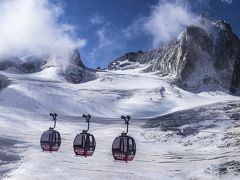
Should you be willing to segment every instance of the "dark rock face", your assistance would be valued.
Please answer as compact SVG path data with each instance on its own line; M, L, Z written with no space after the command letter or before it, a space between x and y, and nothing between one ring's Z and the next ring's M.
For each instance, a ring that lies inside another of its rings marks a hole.
M230 92L234 94L239 94L240 90L240 86L239 88L240 84L240 58L237 58L239 59L235 62L234 71L232 75L232 79L231 83Z
M95 73L93 72L91 72L83 68L73 65L69 65L65 68L64 75L67 81L75 84L82 83L88 81L93 80L97 77L95 77Z
M205 89L225 89L233 93L239 93L240 81L239 73L240 66L239 62L240 52L240 41L238 37L232 32L228 25L223 24L220 22L216 22L219 26L219 23L224 27L228 27L221 29L217 26L213 26L207 30L199 27L193 26L188 27L185 34L181 37L186 39L183 47L181 47L182 51L179 61L185 62L178 67L177 78L179 86L183 88L188 90L192 90L201 91Z
M3 76L5 75L0 74L0 90L6 87L10 84L10 82L8 78L9 77Z
M25 73L31 73L38 72L44 69L44 65L46 64L48 60L48 56L37 56L31 55L33 56L27 56L20 59L17 57L4 57L0 58L0 70L2 70L3 71L8 69L9 68L14 68L19 71Z
M72 53L71 51L69 56L70 62L70 63L79 67L85 68L85 66L82 61L81 58L80 54L78 50L79 49L76 49L72 51Z
M116 60L109 64L107 68L110 70L114 70L125 69L135 68L136 66L131 67L127 67L127 66L132 65L136 63L144 64L149 62L154 57L149 54L151 53L144 52L140 50L136 52L131 52L127 53L124 55L116 59ZM127 62L124 62L125 61Z
M193 92L197 92L209 90L227 90L231 93L240 94L240 40L232 31L231 26L224 21L216 21L210 20L205 17L201 16L197 25L188 26L178 39L167 44L162 45L159 49L147 52L143 52L129 53L117 59L108 66L108 69L112 70L121 69L129 63L136 62L141 65L145 65L148 67L143 71L148 72L161 72L165 74L170 74L175 76L174 81L179 87Z
M12 56L14 57L0 57L0 69L1 71L6 70L11 67L16 67L16 69L18 65L21 61L18 57Z
M95 73L89 71L83 63L81 59L81 57L79 51L76 49L71 52L70 51L69 60L70 64L65 67L64 75L67 81L72 83L76 84L88 81L95 79Z
M23 58L22 57L22 61L23 62L19 63L19 67L18 67L22 72L27 73L31 73L38 72L42 71L45 67L45 66L47 63L49 56L37 56L31 55L33 56L27 56Z

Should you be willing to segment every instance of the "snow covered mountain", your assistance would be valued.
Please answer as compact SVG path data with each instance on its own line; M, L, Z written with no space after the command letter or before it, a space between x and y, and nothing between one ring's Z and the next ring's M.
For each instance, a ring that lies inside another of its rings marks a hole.
M0 123L0 178L5 179L74 179L87 179L120 179L214 179L218 178L233 179L239 179L239 137L239 97L229 94L229 90L234 93L238 93L239 85L238 61L239 57L239 40L224 21L211 21L203 18L200 26L190 26L180 35L178 40L162 46L157 50L146 52L128 53L110 64L107 70L92 70L84 65L77 50L70 52L68 61L54 55L32 55L21 58L15 57L0 57ZM137 145L137 152L134 161L129 163L120 163L113 160L111 152L112 142L125 128L119 117L127 114L132 116L128 133L135 138ZM72 143L76 134L86 127L86 123L81 117L83 113L89 113L93 116L90 131L96 137L97 147L93 157L87 158L75 157L72 148ZM57 130L62 134L62 143L60 149L57 153L42 153L39 144L40 135L52 124L48 115L51 111L58 113Z
M226 90L231 93L238 94L240 93L240 77L239 73L240 67L240 39L232 31L230 24L220 20L210 20L204 16L200 16L198 22L194 25L189 26L179 35L178 39L167 44L163 44L159 49L147 52L137 51L139 52L131 52L124 55L109 64L108 69L111 70L136 68L145 66L144 72L159 72L163 75L170 75L174 77L173 80L175 84L184 89L194 92L198 92L216 90Z

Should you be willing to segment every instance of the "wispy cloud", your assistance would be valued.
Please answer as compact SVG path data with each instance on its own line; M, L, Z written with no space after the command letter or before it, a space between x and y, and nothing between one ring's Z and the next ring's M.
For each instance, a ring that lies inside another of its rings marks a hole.
M91 18L90 16L90 20L91 24L96 25L100 25L104 23L105 21L105 17L101 15L97 14L94 14Z
M150 15L148 16L138 18L133 24L123 30L124 35L128 38L132 38L136 36L139 36L144 33L152 38L152 45L155 49L157 47L162 43L167 42L177 37L178 35L187 25L192 24L196 21L196 17L194 13L190 9L188 2L183 0L177 1L169 1L161 0L157 5L153 6Z
M86 40L82 39L75 39L74 35L75 27L70 24L66 23L61 23L59 18L63 15L64 11L63 7L59 4L53 4L46 0L9 0L7 1L1 0L0 7L0 21L1 25L0 32L0 55L20 55L24 53L54 53L60 55L67 52L71 49L84 46L86 44Z
M226 2L224 3L232 4L232 0L221 0L221 2Z
M188 5L189 4L184 1L180 1L170 2L164 1L163 3L161 0L157 6L153 7L151 14L149 17L147 17L143 25L144 30L151 36L152 36L153 42L153 46L156 47L160 45L158 44L172 40L172 39L177 37L180 32L188 25L194 23L195 19L195 16L191 11Z
M114 27L110 27L112 26L108 24L103 26L96 31L97 41L97 45L92 50L89 54L88 58L91 62L93 64L99 64L104 65L111 60L113 60L113 58L116 58L116 53L124 48L124 43L123 45L121 37L119 33L119 32L114 30Z
M126 37L128 39L132 39L136 37L138 37L144 32L144 28L143 26L146 22L147 21L147 17L141 17L137 19L132 23L132 24L125 28L121 30L125 38Z

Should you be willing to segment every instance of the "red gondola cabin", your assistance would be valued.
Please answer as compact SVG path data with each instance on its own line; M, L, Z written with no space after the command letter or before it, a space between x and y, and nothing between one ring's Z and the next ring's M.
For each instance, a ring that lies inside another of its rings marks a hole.
M123 132L120 136L116 137L114 141L113 140L112 149L112 154L115 160L124 161L126 162L131 161L134 159L136 152L136 145L135 141L133 137L127 135L128 131L128 127L130 118L130 116L121 116L121 118L125 120L125 124L127 124L127 129L126 133Z
M82 133L78 134L75 138L73 143L73 147L74 151L77 156L83 156L87 157L88 156L92 156L95 150L96 144L96 143L95 139L93 135L87 132L89 129L89 125L91 117L90 115L85 115L84 113L83 117L87 119L86 120L88 124L88 128L87 130L83 130Z

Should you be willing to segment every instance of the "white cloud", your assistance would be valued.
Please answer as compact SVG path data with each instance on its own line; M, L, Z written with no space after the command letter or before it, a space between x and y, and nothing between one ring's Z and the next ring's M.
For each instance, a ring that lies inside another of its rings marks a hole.
M99 48L102 48L107 47L112 45L112 42L109 38L108 40L107 34L107 30L105 28L101 28L103 29L99 29L97 32L97 35L99 39Z
M60 56L72 49L75 48L84 46L86 44L86 40L82 39L78 39L74 40L73 35L76 27L66 23L60 23L59 19L64 12L63 8L58 4L52 4L47 0L2 0L0 3L0 22L1 26L0 31L0 55L23 55L23 53L53 53Z
M188 5L184 2L186 1L170 2L172 3L165 1L163 2L159 2L158 6L153 7L153 9L150 16L146 18L143 27L147 34L151 35L153 40L153 46L158 48L159 44L160 44L164 42L169 41L178 36L178 34L182 31L184 27L195 22L195 15L190 11Z
M153 48L157 48L161 44L169 41L176 38L184 29L187 26L191 24L195 24L197 20L197 16L192 12L191 12L188 1L184 0L174 0L172 1L160 0L157 5L153 6L149 16L141 17L135 19L134 23L122 30L123 35L128 39L132 39L140 36L144 34L150 36L152 40L152 44ZM202 4L202 0L198 0L198 3Z
M221 2L225 2L229 4L232 4L232 0L221 0Z
M96 25L100 25L104 23L105 21L105 20L104 16L103 16L96 14L90 18L90 20L91 24Z

